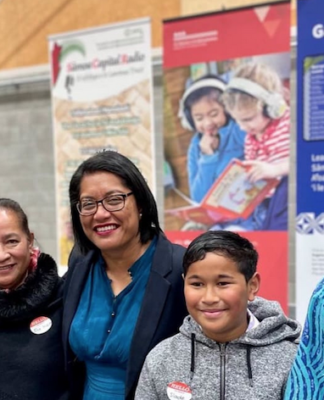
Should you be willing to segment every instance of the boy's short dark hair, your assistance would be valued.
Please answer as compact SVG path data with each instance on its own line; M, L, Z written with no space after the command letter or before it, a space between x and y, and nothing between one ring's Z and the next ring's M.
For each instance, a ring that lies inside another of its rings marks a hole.
M184 275L185 277L191 264L204 259L207 253L214 253L230 259L235 262L240 273L244 275L246 282L250 280L256 271L258 259L258 254L251 242L234 232L222 230L212 230L204 233L192 241L185 253L183 260L183 265Z

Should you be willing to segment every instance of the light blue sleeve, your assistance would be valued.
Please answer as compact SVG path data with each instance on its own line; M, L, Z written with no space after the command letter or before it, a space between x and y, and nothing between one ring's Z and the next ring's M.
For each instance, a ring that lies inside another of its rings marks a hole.
M218 151L211 155L205 155L200 152L199 143L200 139L197 133L192 139L188 151L187 159L188 181L189 185L190 197L196 202L201 202L204 197L214 182L215 180L215 171L219 156Z
M187 164L188 180L190 196L192 199L196 201L195 199L194 192L195 181L198 171L198 162L200 154L199 145L199 137L197 133L192 139L189 146L187 156Z
M195 134L192 139L188 150L187 161L188 178L190 195L193 200L197 202L201 202L211 187L233 158L244 159L244 145L246 132L241 130L236 122L231 119L228 124L219 130L220 138L220 144L219 149L215 151L212 155L206 155L201 153L199 145L200 139L199 133Z
M231 119L227 126L220 129L220 134L225 138L226 144L226 149L230 154L236 158L242 159L244 155L244 149L246 134L246 132L241 129L235 120Z
M287 382L284 400L320 400L324 399L324 312L324 278L318 285L313 293L309 303L305 325L295 360L292 366L289 377Z

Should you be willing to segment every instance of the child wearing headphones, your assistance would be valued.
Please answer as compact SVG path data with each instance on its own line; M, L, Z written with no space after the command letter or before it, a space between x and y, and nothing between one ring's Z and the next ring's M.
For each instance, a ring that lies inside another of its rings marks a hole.
M261 205L257 211L264 210L258 216L259 220L257 230L287 230L287 176L289 172L289 145L290 123L290 110L284 99L284 91L282 83L277 73L267 65L249 63L241 66L236 72L227 87L223 97L225 106L230 115L234 118L241 128L247 132L244 149L245 157L245 164L251 167L248 178L253 182L263 179L278 178L280 182L275 191Z
M212 185L228 164L234 158L243 159L244 155L244 146L245 134L226 112L222 100L222 96L226 86L225 82L216 76L212 75L207 75L195 81L187 88L180 101L179 115L183 127L195 132L188 149L187 160L187 168L188 172L190 196L194 201L199 202L203 199Z

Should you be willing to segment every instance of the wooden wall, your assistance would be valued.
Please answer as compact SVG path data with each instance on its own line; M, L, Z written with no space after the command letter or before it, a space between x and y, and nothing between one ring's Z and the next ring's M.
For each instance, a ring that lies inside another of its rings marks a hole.
M0 61L0 70L29 66L48 63L47 36L63 32L82 29L116 22L151 16L152 22L152 47L160 47L162 43L162 20L180 16L180 0L49 0L3 0L0 4L0 40L1 44Z
M255 5L264 3L268 3L272 2L275 3L282 0L264 0L266 1L258 0L181 0L181 15L190 15L207 12L218 11L226 9L235 8L243 6ZM296 8L296 0L292 0L292 8Z
M166 19L236 7L243 5L258 4L262 2L257 0L124 0L3 0L0 3L0 40L1 44L0 61L0 70L30 66L48 63L47 37L54 34L117 22L149 16L152 20L152 47L162 47L162 21ZM295 15L293 11L293 23L295 23ZM293 0L293 9L294 10L296 0Z

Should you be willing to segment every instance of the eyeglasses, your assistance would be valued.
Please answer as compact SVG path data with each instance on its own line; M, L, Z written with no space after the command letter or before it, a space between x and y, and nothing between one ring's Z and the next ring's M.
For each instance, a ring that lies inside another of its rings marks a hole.
M98 209L98 205L101 204L106 211L113 212L122 210L124 208L126 199L129 196L133 194L133 191L125 194L118 194L110 195L98 201L91 199L84 199L77 203L76 207L80 215L87 216L92 215L96 213Z

